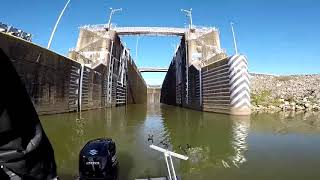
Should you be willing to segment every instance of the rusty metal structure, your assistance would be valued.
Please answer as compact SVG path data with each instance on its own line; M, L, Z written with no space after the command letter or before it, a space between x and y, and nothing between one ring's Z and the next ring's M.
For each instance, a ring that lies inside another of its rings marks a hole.
M15 27L8 25L4 23L0 22L0 32L8 34L14 36L18 37L27 41L32 41L32 36L31 34L24 31Z

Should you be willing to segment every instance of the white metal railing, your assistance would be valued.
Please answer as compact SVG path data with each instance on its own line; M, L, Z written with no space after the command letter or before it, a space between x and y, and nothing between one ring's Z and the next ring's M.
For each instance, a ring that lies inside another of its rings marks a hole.
M137 35L145 34L162 35L184 35L186 31L184 28L165 27L114 27L116 28L112 28L120 35Z
M188 160L188 157L171 151L162 148L154 145L150 145L150 149L151 148L157 151L164 153L164 155L167 167L170 180L172 180L171 171L173 174L173 180L177 180L177 178L173 163L172 158L172 156L183 160ZM168 157L170 161L168 163Z
M1 32L15 36L31 42L32 40L32 35L23 31L12 26L6 25L8 24L2 24L4 23L0 22L0 32Z
M185 34L185 33L189 30L185 28L169 27L118 27L112 24L111 29L115 31L120 35L174 35L181 36ZM104 31L109 26L106 24L98 24L96 25L86 25L79 28L81 28L86 29L92 31ZM201 34L206 33L210 31L217 31L217 28L213 27L204 27L199 26L195 27L196 32Z

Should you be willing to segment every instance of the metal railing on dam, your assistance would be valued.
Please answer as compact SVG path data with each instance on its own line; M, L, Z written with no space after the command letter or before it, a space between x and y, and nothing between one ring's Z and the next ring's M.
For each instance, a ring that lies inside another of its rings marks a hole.
M136 35L159 36L185 36L186 33L188 33L189 29L185 28L173 27L117 27L112 26L111 25L110 30L117 32L117 34L121 36L122 35L132 36ZM109 26L108 24L99 24L97 25L89 25L81 27L82 29L86 29L90 31L97 32L103 32L110 27ZM215 31L218 30L214 27L200 27L200 26L193 29L196 30L198 34L199 33L203 34L207 33L211 31Z
M140 67L139 70L141 72L167 72L168 70L168 68L153 67Z

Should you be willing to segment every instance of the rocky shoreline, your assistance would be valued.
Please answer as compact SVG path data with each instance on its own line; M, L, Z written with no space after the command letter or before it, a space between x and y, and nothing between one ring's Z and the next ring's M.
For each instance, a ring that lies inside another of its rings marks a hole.
M261 74L250 74L251 88L251 100L252 108L251 108L253 112L262 112L260 111L268 112L291 111L299 112L312 111L320 111L320 74L308 75L297 75L281 76Z

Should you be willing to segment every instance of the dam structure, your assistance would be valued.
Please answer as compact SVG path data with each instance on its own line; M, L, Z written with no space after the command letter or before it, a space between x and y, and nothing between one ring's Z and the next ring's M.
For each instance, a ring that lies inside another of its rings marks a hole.
M177 36L181 37L180 45L177 48L174 56L168 68L142 67L138 69L141 72L167 72L161 90L160 102L166 104L179 106L204 111L224 113L236 115L246 115L250 114L250 95L248 65L246 57L240 54L228 56L225 51L221 48L218 29L214 27L201 27L189 29L182 28L162 27L114 27L103 24L101 25L92 25L81 27L77 45L75 49L70 52L70 57L83 62L87 61L93 69L102 66L106 68L110 74L120 72L117 67L113 67L115 63L120 63L123 61L117 59L124 51L128 52L121 42L121 36ZM114 84L108 88L116 89L117 84ZM152 92L151 88L148 93ZM118 76L114 74L112 77Z
M220 44L219 31L215 28L205 28L201 30L195 28L185 32L185 36L182 36L180 46L178 47L172 60L162 86L161 95L161 102L167 104L175 105L203 111L223 113L235 115L248 115L251 113L250 106L250 85L248 69L248 64L246 56L239 54L228 56L225 51L221 48Z
M93 25L80 27L79 36L75 48L69 50L68 57L66 57L36 45L31 42L0 32L0 47L12 61L23 81L35 107L39 114L50 114L118 106L130 104L160 103L184 107L202 111L216 112L237 115L250 115L250 93L247 57L238 53L229 57L220 46L219 31L213 27L180 28L162 27L116 27L104 24L101 25ZM130 55L130 51L121 40L121 36L177 36L181 37L180 43L168 68L148 67L138 68ZM144 72L167 72L162 86L156 87L148 86L140 73Z

